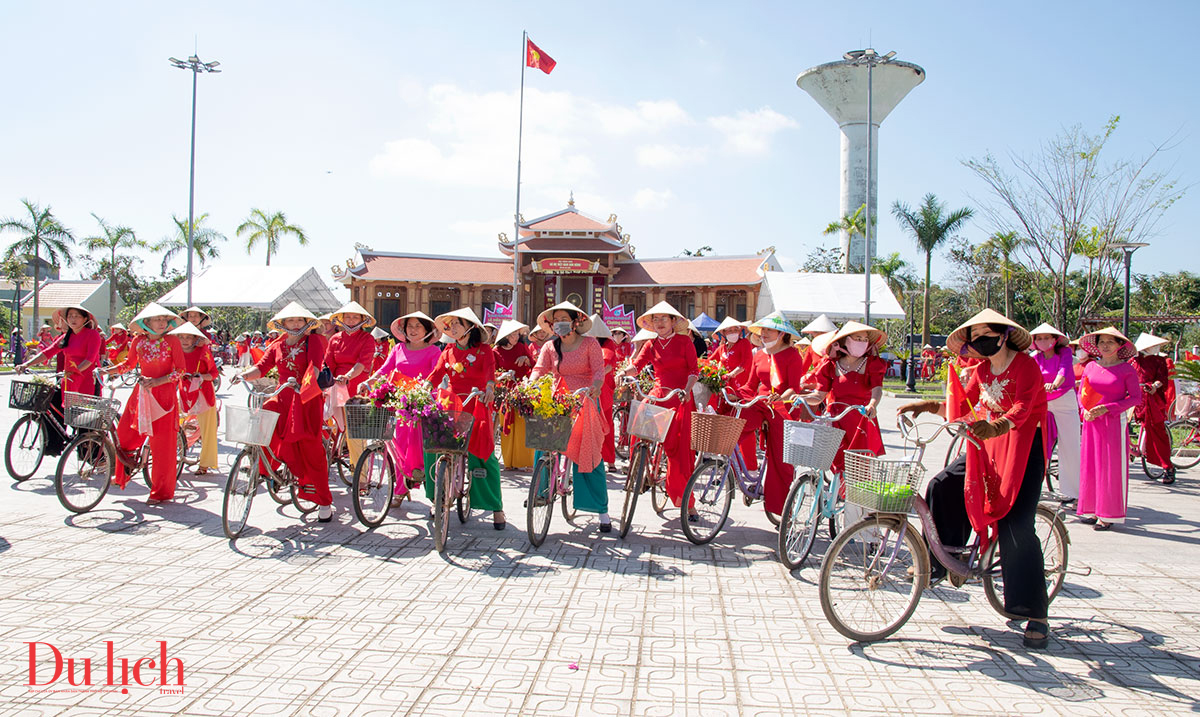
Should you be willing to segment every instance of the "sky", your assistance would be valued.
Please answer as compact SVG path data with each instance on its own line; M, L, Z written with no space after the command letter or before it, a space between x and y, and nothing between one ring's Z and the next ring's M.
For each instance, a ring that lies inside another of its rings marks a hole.
M1178 59L1200 21L1200 4L1191 0L1071 3L856 2L340 2L0 2L0 93L0 217L21 217L21 197L47 205L80 238L98 232L92 212L153 242L170 233L172 215L187 216L191 77L166 61L191 54L221 62L222 73L198 78L196 210L228 238L219 261L232 264L262 263L262 249L249 256L234 231L253 208L285 212L312 240L304 249L287 240L275 263L314 265L324 275L353 256L356 241L378 250L495 256L497 234L513 232L522 29L559 64L549 76L533 69L526 73L521 211L526 219L560 210L573 192L578 209L601 219L615 213L641 257L671 256L708 244L719 254L748 254L773 245L784 268L796 269L812 248L836 244L820 231L839 214L839 134L835 123L794 83L799 72L868 45L924 67L927 76L882 124L879 141L879 205L882 212L897 199L914 205L932 191L952 209L991 201L985 188L961 162L987 153L1028 155L1069 125L1097 132L1112 114L1122 120L1106 151L1111 159L1139 157L1168 139L1172 147L1159 167L1195 185L1200 149L1196 118L1200 97ZM1194 188L1170 210L1150 245L1133 258L1137 273L1194 269L1191 228L1200 224L1200 197ZM896 251L918 266L924 259L889 214L878 225L879 255ZM995 229L981 216L962 231L971 241L983 241ZM934 281L945 280L949 265L935 257ZM157 272L159 260L145 251L144 273Z

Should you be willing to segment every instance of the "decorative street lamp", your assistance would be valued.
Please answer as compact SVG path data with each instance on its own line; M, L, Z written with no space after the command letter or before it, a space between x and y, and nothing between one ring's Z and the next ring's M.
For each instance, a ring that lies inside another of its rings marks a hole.
M185 61L174 58L168 58L171 65L177 68L193 71L193 90L192 99L191 132L189 188L189 204L187 250L187 305L192 306L193 252L194 214L194 187L196 120L197 77L201 72L220 73L218 61L202 62L196 55L192 55Z
M1134 251L1150 244L1143 242L1117 242L1108 244L1108 248L1122 250L1124 254L1125 284L1124 289L1123 314L1122 333L1128 337L1129 333L1129 315L1130 287L1131 275L1130 271L1131 267L1131 257Z
M914 337L915 323L915 291L909 291L909 331L908 342L909 350L908 365L906 375L907 382L906 388L909 393L916 393L916 363Z

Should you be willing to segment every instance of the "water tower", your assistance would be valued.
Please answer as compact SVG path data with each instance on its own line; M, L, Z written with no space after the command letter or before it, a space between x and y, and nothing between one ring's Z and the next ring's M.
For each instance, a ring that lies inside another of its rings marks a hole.
M877 216L878 138L879 125L911 90L925 79L925 71L915 64L894 60L894 51L880 56L872 49L847 52L841 61L818 65L798 75L797 85L813 97L838 124L841 134L841 182L839 218L852 214L866 202L871 221L869 258L874 259ZM844 235L842 248L844 260L857 267L866 266L863 237L855 236L853 242ZM868 111L871 116L868 133Z

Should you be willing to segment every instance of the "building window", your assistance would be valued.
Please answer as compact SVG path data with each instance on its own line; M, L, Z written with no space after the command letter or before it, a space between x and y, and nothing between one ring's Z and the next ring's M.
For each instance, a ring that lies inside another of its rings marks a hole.
M432 288L430 291L430 308L429 315L435 318L440 315L447 313L461 306L460 294L460 290L456 288Z
M646 298L644 292L623 292L620 296L620 302L633 312L634 316L637 317L644 313L646 308Z
M375 288L375 296L373 304L373 314L378 326L386 330L390 327L392 321L407 312L407 287L380 286ZM366 302L367 306L371 306L371 302Z
M510 287L503 289L484 289L482 292L482 308L495 310L495 305L507 305L511 302L512 291Z
M742 321L746 320L747 311L746 292L742 291L723 291L717 293L715 319L719 321L731 315L735 320Z
M694 292L690 291L670 291L666 293L666 301L674 308L686 317L692 318L695 314L695 303Z

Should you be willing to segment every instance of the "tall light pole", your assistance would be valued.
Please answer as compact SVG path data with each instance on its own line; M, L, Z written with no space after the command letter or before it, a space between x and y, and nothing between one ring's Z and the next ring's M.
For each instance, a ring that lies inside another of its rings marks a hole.
M1125 284L1124 289L1123 314L1122 333L1128 337L1129 333L1129 310L1131 275L1131 257L1134 251L1150 244L1143 242L1115 242L1108 245L1109 248L1122 250L1124 254Z
M192 55L185 61L174 58L168 58L171 65L177 68L193 71L193 84L191 122L190 164L189 183L189 204L187 250L187 305L192 306L193 252L194 214L194 188L196 121L197 77L201 72L220 73L218 61L202 62L196 55Z
M909 351L908 364L906 372L906 388L909 393L916 393L916 361L914 341L915 321L915 300L916 292L909 290L909 328L908 345Z

